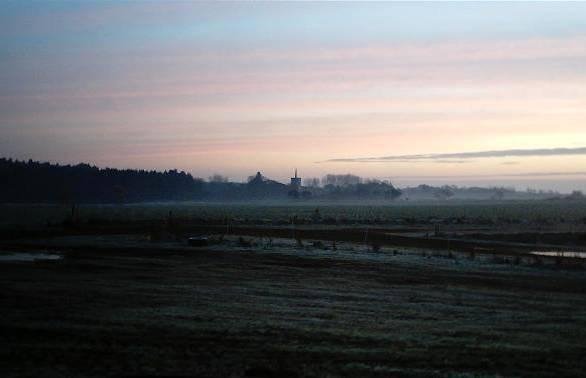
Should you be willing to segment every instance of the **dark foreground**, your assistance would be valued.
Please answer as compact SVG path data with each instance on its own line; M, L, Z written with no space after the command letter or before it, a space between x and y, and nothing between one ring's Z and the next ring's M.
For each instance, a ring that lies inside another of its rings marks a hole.
M376 253L353 247L338 251L296 250L292 245L268 249L227 247L223 249L128 249L74 250L59 261L0 263L1 306L0 325L0 376L101 376L121 375L294 377L306 376L583 376L586 369L586 273L525 265L514 266L469 259L464 256L446 258L403 249L394 255L391 249Z

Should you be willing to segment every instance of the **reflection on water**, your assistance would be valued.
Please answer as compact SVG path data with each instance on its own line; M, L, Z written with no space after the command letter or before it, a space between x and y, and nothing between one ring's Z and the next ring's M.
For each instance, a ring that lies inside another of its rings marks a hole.
M53 261L62 259L64 257L62 255L46 253L44 252L18 252L0 251L0 262L32 262L36 261L45 260Z
M567 257L580 258L586 258L586 252L568 251L563 252L557 251L534 251L530 253L535 255L550 256Z

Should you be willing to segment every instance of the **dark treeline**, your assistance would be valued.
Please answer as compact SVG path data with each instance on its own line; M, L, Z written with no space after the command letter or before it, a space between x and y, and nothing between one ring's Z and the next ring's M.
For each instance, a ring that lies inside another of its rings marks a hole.
M513 188L497 187L482 188L447 185L439 187L424 185L399 189L393 186L390 181L366 179L350 174L327 175L322 178L303 179L303 186L296 188L270 179L259 173L249 177L246 183L230 182L226 176L214 175L206 181L175 169L162 172L142 170L100 168L86 164L64 165L0 158L0 202L7 203L31 202L44 203L125 203L171 201L230 201L295 199L356 200L369 199L414 201L481 200L551 199L563 198L583 200L584 196L579 190L565 197L554 191L517 191Z
M352 175L329 175L323 178L325 186L314 186L308 185L297 188L266 178L259 173L250 177L247 183L230 182L225 176L213 175L208 182L181 171L171 170L163 172L140 170L100 168L86 164L64 165L0 158L0 202L9 203L27 202L50 203L119 203L169 201L209 200L294 199L320 198L325 199L355 199L366 198L395 199L402 194L389 181L364 180Z
M355 183L342 185L328 184L320 188L312 188L313 195L329 199L361 199L366 198L375 199L394 200L402 195L401 191L388 182L372 180L365 182L357 182Z
M186 173L173 170L162 172L139 170L102 169L85 164L72 165L63 165L35 162L31 160L25 162L2 158L0 162L0 202L62 202L109 203L172 200L186 200L195 198L201 195L203 188L203 182Z

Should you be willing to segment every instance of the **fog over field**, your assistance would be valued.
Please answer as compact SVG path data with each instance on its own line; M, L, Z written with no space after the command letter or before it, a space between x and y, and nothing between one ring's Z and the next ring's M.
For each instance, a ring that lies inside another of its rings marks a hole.
M7 0L0 2L0 344L0 377L459 377L584 377L586 362L586 2L330 2Z

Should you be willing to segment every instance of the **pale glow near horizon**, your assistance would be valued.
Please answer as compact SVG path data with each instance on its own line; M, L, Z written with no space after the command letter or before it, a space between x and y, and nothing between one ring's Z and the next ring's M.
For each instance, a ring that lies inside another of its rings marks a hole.
M269 177L286 181L296 166L304 177L350 172L365 177L397 178L397 182L424 182L423 177L436 177L429 182L478 183L478 176L495 176L486 183L561 189L586 189L586 179L583 175L522 178L511 174L586 171L586 155L471 159L465 162L323 163L331 159L495 150L586 147L586 18L586 4L512 3L375 3L281 3L185 3L43 2L24 4L8 1L0 17L0 152L7 157L67 163L86 162L102 166L160 169L178 168L204 178L216 172L241 180L259 170Z

